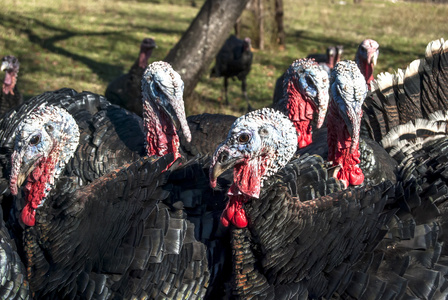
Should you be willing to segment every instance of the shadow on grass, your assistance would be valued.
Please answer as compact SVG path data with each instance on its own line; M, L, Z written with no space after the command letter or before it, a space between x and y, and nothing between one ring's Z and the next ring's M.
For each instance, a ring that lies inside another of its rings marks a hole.
M108 82L117 76L121 75L125 66L116 64L101 62L68 50L56 44L60 42L76 37L87 37L96 36L101 37L116 36L122 41L130 38L127 35L128 29L121 31L93 32L95 31L77 31L60 28L49 24L38 19L21 16L0 14L0 24L6 27L13 28L21 34L25 34L30 42L52 53L69 58L86 66L104 82ZM160 27L152 28L150 32L166 34L177 34L182 33L178 30L172 30ZM131 26L136 30L143 30L148 31L148 27L140 26ZM53 33L50 37L45 36L39 33L41 31ZM140 41L135 43L136 47L135 56L137 59L138 48Z

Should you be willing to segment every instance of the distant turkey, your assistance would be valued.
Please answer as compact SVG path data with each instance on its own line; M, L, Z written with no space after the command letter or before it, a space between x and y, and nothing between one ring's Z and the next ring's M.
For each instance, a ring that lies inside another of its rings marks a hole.
M148 64L148 61L152 54L153 49L157 47L155 41L151 38L144 38L141 44L139 56L127 73L122 75L110 82L105 92L105 96L109 101L137 114L137 115L142 116L141 94L141 88L140 84L143 73Z
M312 143L312 132L314 123L316 128L320 128L323 124L325 119L329 98L328 90L329 86L328 74L312 59L300 59L293 62L286 72L283 81L281 91L281 97L275 101L273 107L285 113L294 124L297 130L298 147L302 148ZM280 88L276 86L276 94L280 94ZM317 113L317 121L313 122L314 117L314 113Z
M14 213L6 218L18 245L20 255L26 266L30 289L37 299L111 298L122 297L181 297L187 294L191 297L204 297L209 276L205 246L196 241L192 224L187 221L183 208L168 199L171 189L167 183L168 172L163 172L173 161L173 155L169 154L158 159L145 157L144 136L140 119L132 113L111 104L102 97L88 92L78 93L72 90L66 89L54 92L48 92L36 97L8 114L1 122L2 154L11 157L10 191L17 196L16 203L12 205ZM3 201L2 207L9 206Z
M328 48L327 46L326 54L311 54L306 57L314 59L329 75L336 62L337 51L335 46L329 46Z
M366 39L360 44L357 51L355 56L355 60L361 72L364 76L368 86L369 90L371 89L371 82L374 78L373 76L374 68L376 65L379 53L379 44L374 40L370 39Z
M2 87L2 91L0 97L0 115L4 114L9 109L19 105L24 101L21 94L17 87L17 79L20 65L18 59L11 55L9 55L2 58L2 61L0 69L5 72L5 75Z
M232 169L234 174L233 183L229 190L229 202L221 218L223 223L231 229L233 256L232 297L239 298L288 299L333 299L406 299L414 297L422 299L441 299L447 296L446 282L447 266L445 257L439 260L441 243L437 240L440 226L434 217L429 217L423 222L415 220L426 211L427 207L414 207L413 212L406 210L407 203L413 199L403 195L403 187L386 181L376 186L369 186L341 191L341 183L329 175L329 171L321 158L317 156L304 155L298 158L293 158L297 145L296 130L286 116L271 109L261 109L239 118L231 128L228 138L215 152L209 178L213 187L224 170ZM411 187L406 187L407 192L412 191Z
M425 58L413 61L405 70L398 69L396 74L382 73L378 75L376 80L372 82L372 93L368 95L364 105L364 112L362 133L378 141L379 141L395 126L406 123L416 118L428 118L431 113L440 110L448 110L448 43L441 39L430 42L427 46L425 53Z
M247 102L248 110L252 110L247 94L246 87L246 78L249 73L250 72L253 58L253 54L251 50L251 40L247 37L242 41L232 34L226 41L216 56L216 61L214 66L211 71L210 77L224 77L224 92L226 104L229 105L227 93L228 83L228 78L237 77L241 82L243 96Z

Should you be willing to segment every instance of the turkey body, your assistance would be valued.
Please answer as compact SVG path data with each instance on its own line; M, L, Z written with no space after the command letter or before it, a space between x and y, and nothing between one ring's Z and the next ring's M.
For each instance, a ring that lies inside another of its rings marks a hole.
M126 110L111 104L101 96L87 92L79 93L69 89L45 93L32 99L27 103L8 113L8 120L2 119L2 152L7 170L16 143L15 133L25 114L33 114L49 106L61 107L74 118L79 129L79 144L42 203L35 210L35 225L25 227L21 221L21 211L27 202L27 185L34 180L29 177L26 187L18 190L15 203L2 202L2 207L12 208L12 213L6 219L19 248L18 252L26 267L30 288L36 299L113 298L147 297L151 298L204 297L209 280L209 274L205 245L196 241L194 227L186 218L182 205L171 199L172 189L168 179L170 172L163 172L172 161L174 156L168 155L157 159L143 156L145 152L141 119ZM176 164L169 170L176 170ZM32 144L37 140L31 138Z
M439 280L446 275L446 258L440 255L443 243L439 229L445 224L444 217L435 213L439 209L430 201L419 201L415 195L425 187L424 181L416 182L414 177L400 178L396 185L387 180L375 186L365 186L341 191L341 183L330 175L331 171L320 157L305 154L282 165L285 161L284 150L279 146L289 135L278 128L289 128L275 119L272 127L268 121L271 113L265 110L254 112L238 119L232 127L226 140L215 152L210 174L212 183L222 170L232 168L234 172L234 181L229 191L230 200L222 217L222 222L231 227L234 271L232 279L233 296L244 298L259 296L267 299L320 298L364 299L373 298L404 299L411 297L430 299L440 299L446 297L447 291ZM434 194L443 195L444 189L436 189L430 188Z
M135 113L141 117L142 115L142 106L141 80L149 59L151 56L153 49L156 48L156 44L154 40L150 38L145 38L141 43L139 56L127 73L120 76L110 82L105 92L105 97L112 103L120 106L130 111Z
M232 34L226 41L216 57L216 62L211 72L211 77L224 77L224 87L226 104L228 104L227 92L228 82L228 78L237 77L242 83L242 93L249 105L246 89L246 78L249 73L250 72L253 58L253 54L251 51L251 45L249 37L243 40L241 40Z
M367 97L363 107L364 112L362 133L379 142L395 126L406 123L417 118L428 118L430 114L440 110L448 110L448 92L447 88L448 76L448 45L442 38L429 43L426 48L425 57L421 59L413 61L405 70L398 69L395 75L387 73L379 74L373 83L372 92Z

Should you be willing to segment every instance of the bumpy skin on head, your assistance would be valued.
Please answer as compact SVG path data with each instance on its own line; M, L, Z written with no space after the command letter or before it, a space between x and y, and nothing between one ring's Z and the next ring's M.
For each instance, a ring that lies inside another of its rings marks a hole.
M226 139L215 151L210 169L210 178L212 187L216 187L216 179L222 172L233 167L233 183L228 192L230 200L221 217L222 222L226 227L231 223L240 228L246 227L249 221L246 216L243 205L251 197L258 198L264 180L285 166L294 154L297 148L296 132L292 124L286 116L276 110L265 108L247 114L237 119L232 126Z
M27 179L26 185L24 189L26 202L25 206L22 211L21 218L25 225L32 226L35 224L35 217L36 209L42 205L58 177L68 161L73 155L79 143L79 131L77 123L67 111L61 108L43 105L39 107L29 115L19 124L16 136L15 144L13 153L11 157L11 168L10 189L13 195L17 195L19 186Z
M1 71L5 71L5 77L3 83L2 90L3 88L3 93L7 94L11 94L14 95L14 88L16 84L17 80L17 76L19 71L19 66L20 66L19 62L17 58L11 55L10 55L3 57L0 69Z
M315 127L320 128L324 122L329 100L328 90L329 86L328 76L327 72L320 67L313 59L301 59L293 62L286 72L286 75L283 82L283 97L276 108L286 113L297 129L298 147L302 148L312 143L312 128L311 123L314 112L318 113L317 126Z
M358 165L360 161L359 144L359 140L360 124L362 116L362 105L367 94L367 86L365 80L355 62L351 61L340 61L333 70L331 80L331 98L329 112L327 117L328 127L327 141L328 143L328 160L333 162L333 166L340 166L341 168L337 174L337 178L344 182L345 186L352 185L358 185L362 183L364 179L364 175Z
M184 84L179 74L172 69L171 65L165 62L159 61L149 65L145 71L142 81L143 111L143 119L146 132L146 147L148 155L153 155L162 156L168 153L175 153L175 160L181 156L179 152L179 138L175 130L180 126L187 141L191 142L191 134L186 120L183 97L183 92Z
M355 58L355 60L361 72L364 76L370 91L370 82L374 79L373 74L374 68L376 65L379 53L379 44L375 40L369 39L365 39L359 46Z

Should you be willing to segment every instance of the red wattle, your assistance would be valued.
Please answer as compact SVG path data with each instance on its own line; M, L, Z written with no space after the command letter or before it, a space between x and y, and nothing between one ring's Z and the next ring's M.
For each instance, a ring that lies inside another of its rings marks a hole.
M349 134L344 121L339 116L336 106L332 101L330 104L329 114L327 118L327 125L328 131L327 135L328 147L328 161L332 161L334 166L340 166L341 168L336 176L339 180L343 181L346 186L351 185L358 185L362 184L364 180L364 176L362 171L358 165L360 162L359 144L353 145L353 151L349 152L352 146L352 139Z
M27 203L23 209L21 213L21 218L23 223L28 226L34 226L35 224L35 218L36 210L31 207L30 203Z
M293 122L298 134L298 147L303 148L307 146L312 143L312 128L311 123L315 109L307 100L303 98L299 92L297 91L292 82L288 83L288 101L286 105L289 119Z
M226 227L231 223L235 225L235 226L239 228L245 228L248 224L248 220L245 211L243 207L243 203L247 201L247 197L243 195L239 195L235 196L230 196L229 201L221 216L221 220L222 224Z
M364 179L364 175L362 171L359 167L355 167L349 175L349 183L352 185L359 185L363 183Z

